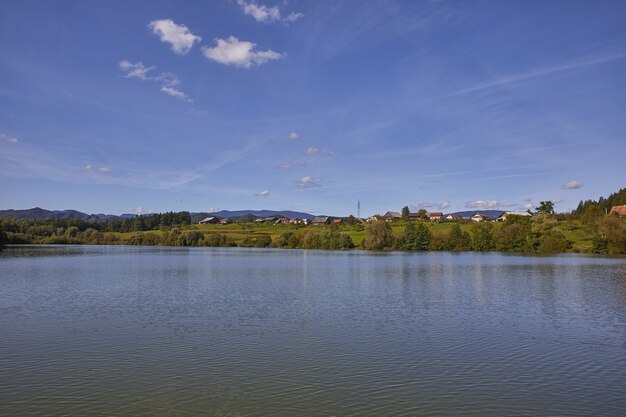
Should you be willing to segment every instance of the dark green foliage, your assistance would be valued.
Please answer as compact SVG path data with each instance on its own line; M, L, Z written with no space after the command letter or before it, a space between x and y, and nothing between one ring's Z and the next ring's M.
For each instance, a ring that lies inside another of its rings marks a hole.
M473 250L478 251L490 251L495 250L495 243L493 237L492 231L493 227L490 223L478 223L473 226L471 233L471 245Z
M1 250L5 243L7 238L6 235L6 234L2 228L0 228L0 250Z
M408 206L404 206L401 211L402 219L404 220L408 220L410 212Z
M505 251L522 252L530 250L529 237L532 228L531 225L531 217L517 216L512 216L508 216L501 228L494 233L495 244L498 251Z
M541 244L538 249L538 253L558 253L563 252L571 246L562 233L555 229L549 232L548 234L543 237Z
M626 253L626 224L614 214L610 216L605 216L601 221L599 227L599 236L606 241L606 253L613 254L619 254Z
M203 233L196 231L187 231L180 234L179 239L179 246L199 246L203 245L204 237Z
M305 233L301 240L300 247L308 249L327 249L332 250L349 249L355 247L351 239L348 235L341 233L333 227L320 231L312 231Z
M404 236L401 246L401 249L410 251L425 250L429 250L432 237L431 233L427 226L423 223L419 223L416 227L415 223L408 223L405 229Z
M241 246L246 247L250 247L265 248L270 246L272 242L271 236L265 235L261 235L254 237L248 237L243 241Z
M293 232L285 232L274 242L274 246L280 248L299 248L301 241L300 235Z
M421 208L422 209L419 209L417 213L420 219L423 220L427 220L428 218L428 213L425 209Z
M626 188L623 188L618 191L610 195L606 198L600 197L597 201L593 200L580 201L576 209L571 213L575 215L582 216L585 212L598 214L600 216L605 214L610 211L611 207L621 205L626 205Z
M541 201L539 206L534 209L539 213L546 214L554 214L554 203L551 201Z
M376 250L382 250L393 246L394 240L391 227L386 221L375 221L366 225L366 237L363 241L363 245L365 249Z
M458 251L465 251L471 249L471 238L469 234L465 232L463 232L459 224L455 223L452 227L449 235L446 241L445 246L447 250Z
M231 245L229 241L225 235L221 234L210 234L204 236L204 244L205 246L216 247L222 247L231 246Z

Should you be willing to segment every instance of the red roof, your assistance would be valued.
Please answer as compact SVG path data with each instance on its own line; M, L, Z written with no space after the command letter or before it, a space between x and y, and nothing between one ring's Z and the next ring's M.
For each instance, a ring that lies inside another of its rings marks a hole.
M441 212L433 212L428 215L431 217L435 217L437 216L442 217L443 215L443 213Z
M626 216L626 205L623 205L619 206L613 206L611 209L610 213L616 213L620 216Z

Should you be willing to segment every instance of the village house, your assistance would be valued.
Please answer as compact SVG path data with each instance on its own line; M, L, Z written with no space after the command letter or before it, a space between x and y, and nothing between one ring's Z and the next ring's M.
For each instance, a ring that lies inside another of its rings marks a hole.
M495 220L499 222L505 221L508 216L517 216L528 217L532 217L532 214L528 212L522 211L507 211L509 212L504 212L499 216Z
M463 218L460 216L456 216L452 214L449 214L444 218L449 221L461 220Z
M218 222L222 225L224 225L232 223L232 220L227 218L223 218L225 219L222 219Z
M379 215L380 214L375 214L367 219L366 222L369 223L380 221L384 221L384 220L383 216Z
M486 221L489 219L488 216L485 215L481 213L475 213L470 219L475 222L481 222Z
M383 218L388 221L397 220L401 219L402 217L401 213L397 212L389 211L388 212L387 211L383 217Z
M216 224L220 222L220 219L214 216L209 216L200 221L199 224Z
M429 220L432 221L438 221L442 219L443 217L443 213L441 212L432 212L430 213L429 214Z
M610 211L610 214L616 214L620 217L626 217L626 205L622 205L618 206L613 206Z
M343 223L343 219L341 218L335 218L334 220L333 218L332 224L335 225L339 225Z
M314 218L311 223L313 225L327 225L331 223L333 219L333 218L329 216L318 216Z
M416 212L410 212L409 215L409 219L412 220L419 220L420 218L420 213Z

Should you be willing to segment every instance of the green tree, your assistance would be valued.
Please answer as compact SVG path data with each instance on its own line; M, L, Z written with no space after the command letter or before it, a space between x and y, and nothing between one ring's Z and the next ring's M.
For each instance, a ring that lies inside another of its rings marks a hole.
M408 223L405 229L404 236L401 248L405 250L415 251L420 250L428 250L431 242L432 236L430 230L424 223L419 223L416 227L415 223Z
M404 206L406 207L403 207L401 213L403 221L404 220L408 220L409 218L410 212L408 206Z
M539 213L546 214L554 214L554 203L551 201L541 201L539 206L534 209Z
M495 245L492 233L493 226L489 223L477 223L473 228L471 234L472 245L472 249L476 251L491 251L495 249Z
M428 213L425 209L421 208L422 209L419 209L417 213L419 218L422 220L427 220L428 218Z
M471 239L469 234L462 231L461 226L456 222L452 227L448 236L446 240L445 246L447 250L459 251L463 251L471 249Z
M606 240L606 251L610 254L621 254L626 253L626 225L618 216L610 215L611 216L606 216L600 221L599 232L600 237Z
M538 253L559 253L564 252L570 247L570 243L566 239L564 235L559 231L554 229L547 233L543 238L541 244L538 249Z
M381 250L392 246L394 241L391 227L386 221L377 221L368 224L366 227L366 236L363 242L364 248L372 250Z

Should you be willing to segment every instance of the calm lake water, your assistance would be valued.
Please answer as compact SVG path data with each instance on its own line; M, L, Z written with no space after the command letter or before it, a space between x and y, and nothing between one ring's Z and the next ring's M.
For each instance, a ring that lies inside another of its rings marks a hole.
M11 247L0 253L0 416L500 416L515 415L626 416L626 258L569 256L547 257L473 253L382 253L244 249L50 246L42 247Z

